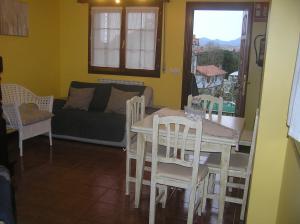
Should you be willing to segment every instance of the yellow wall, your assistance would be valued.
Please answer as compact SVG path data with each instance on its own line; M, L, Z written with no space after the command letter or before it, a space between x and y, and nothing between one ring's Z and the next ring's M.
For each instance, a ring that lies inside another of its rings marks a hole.
M100 78L106 78L144 81L145 85L153 87L154 91L154 105L163 105L175 108L180 108L181 92L181 75L172 75L168 70L175 67L182 70L183 59L184 31L185 5L185 1L178 0L174 0L169 4L167 4L166 15L166 56L165 54L167 71L161 73L161 78L150 78L93 74L88 74L88 8L87 4L77 4L75 0L65 0L60 2L60 11L61 15L60 30L60 42L62 47L60 52L61 62L61 71L60 80L61 94L62 96L66 95L69 85L72 80L89 81L95 82Z
M183 58L185 7L185 0L173 0L167 4L166 13L166 41L165 45L166 53L165 58L166 72L161 73L161 78L145 78L122 76L109 76L88 74L87 70L88 44L88 9L86 4L77 4L75 0L28 0L29 4L30 32L29 37L22 37L0 36L0 53L4 58L4 82L15 82L24 85L39 94L45 94L66 95L70 80L94 81L98 78L128 79L142 81L154 88L155 105L164 105L176 108L180 107L181 89L181 75L173 75L169 72L170 68L178 68L182 70ZM300 0L272 0L272 9L268 26L268 40L267 53L263 79L264 78L261 106L261 116L258 137L255 163L249 202L248 223L253 224L268 223L300 223L298 192L300 188L300 161L293 144L286 136L287 132L286 121L289 95L295 60L300 23ZM260 68L251 67L249 74L249 81L246 110L246 118L252 117L258 101ZM258 33L264 30L264 24L255 24L253 30ZM252 49L251 63L253 64L253 51Z
M300 223L300 213L299 215L300 201L298 195L299 195L300 183L300 153L295 149L295 145L293 141L289 140L288 142L284 164L281 192L280 195L278 211L277 220L277 224L286 223L292 224L296 224Z
M256 152L248 212L248 224L270 224L275 223L280 224L285 223L292 224L300 223L299 203L300 175L299 157L293 144L287 137L287 130L286 123L290 90L294 70L298 40L300 29L300 1L296 0L273 0L269 19L267 35L267 48L266 59L263 78L263 85L259 128L258 133Z
M99 78L106 78L144 81L146 85L154 87L154 104L178 108L180 107L184 41L185 0L174 0L166 5L166 19L165 68L160 78L151 78L105 75L87 74L88 66L87 62L88 52L88 8L87 4L78 4L76 0L53 1L49 0L37 1L39 0L28 0L29 6L29 25L30 33L28 37L0 36L0 53L4 59L4 64L5 68L3 76L3 82L19 83L27 87L38 94L53 94L56 96L65 96L69 85L72 80L90 81L95 82ZM251 129L255 109L258 103L258 93L257 88L260 84L260 70L255 64L254 51L252 46L250 61L249 80L250 84L248 87L246 110L246 128ZM254 23L253 30L253 36L264 31L265 23ZM178 68L181 74L175 75L169 71L173 68Z
M59 95L59 32L58 28L59 18L58 0L28 0L29 6L29 37L3 36L5 35L0 36L0 55L3 56L4 64L3 83L18 83L28 88L39 95L46 95L50 94Z
M69 85L72 80L78 80L82 81L95 82L100 78L105 78L131 80L144 81L146 85L153 87L154 91L154 104L178 108L180 107L181 101L182 70L183 64L184 37L185 21L185 0L173 0L166 4L166 8L165 57L165 69L161 74L161 78L148 78L110 75L88 74L88 8L87 4L79 4L74 0L65 0L60 2L60 17L62 18L60 22L60 38L61 48L60 54L61 62L60 85L61 95L66 96ZM249 82L246 103L246 129L252 129L255 110L258 105L261 70L255 63L253 41L251 41L251 49L249 77ZM252 35L254 37L258 34L265 33L266 23L254 23ZM178 68L181 72L176 76L169 71L173 68Z

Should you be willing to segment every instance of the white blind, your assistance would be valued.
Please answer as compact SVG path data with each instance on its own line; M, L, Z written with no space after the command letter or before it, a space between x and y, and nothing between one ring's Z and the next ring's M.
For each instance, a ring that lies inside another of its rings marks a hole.
M299 42L298 51L294 76L293 81L291 94L290 99L289 112L288 117L289 133L288 131L289 136L290 136L299 142L300 142L300 40Z
M120 45L121 23L121 8L112 8L96 7L92 7L91 12L91 64L92 66L107 67L118 68L120 64Z
M138 69L155 70L156 41L157 35L158 13L158 7L127 7L126 10L126 68L131 69Z

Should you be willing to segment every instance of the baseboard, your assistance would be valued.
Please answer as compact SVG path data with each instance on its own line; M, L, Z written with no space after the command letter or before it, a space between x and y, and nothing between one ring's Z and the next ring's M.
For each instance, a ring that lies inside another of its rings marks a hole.
M122 141L118 142L110 141L99 140L83 138L71 136L65 135L61 135L53 134L51 135L55 138L71 140L82 142L97 144L111 146L123 148L126 147L126 138L124 137Z

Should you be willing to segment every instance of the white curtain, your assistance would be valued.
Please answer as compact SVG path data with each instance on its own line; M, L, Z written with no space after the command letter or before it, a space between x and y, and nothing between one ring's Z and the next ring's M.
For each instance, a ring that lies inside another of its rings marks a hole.
M295 70L290 99L289 112L288 117L289 133L288 131L289 136L290 136L299 142L300 142L300 43L299 41L298 52L297 57Z
M156 41L157 34L158 14L158 7L127 7L126 10L126 68L133 69L138 69L155 70Z
M91 46L92 53L91 56L91 65L96 66L103 67L107 67L118 68L120 63L120 44L121 22L121 8L111 8L97 7L93 7L91 11L91 20L92 24L91 29L91 39L92 37Z

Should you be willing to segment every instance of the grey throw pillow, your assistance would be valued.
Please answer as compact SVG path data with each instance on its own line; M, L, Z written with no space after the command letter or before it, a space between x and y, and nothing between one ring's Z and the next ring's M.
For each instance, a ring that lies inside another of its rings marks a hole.
M128 92L117 89L113 87L112 86L111 93L105 112L112 113L110 112L114 113L125 114L126 112L126 101L139 94L139 92Z
M88 110L91 100L92 100L95 88L74 88L70 87L69 96L65 105L64 105L63 109L69 109L67 108L73 109Z

